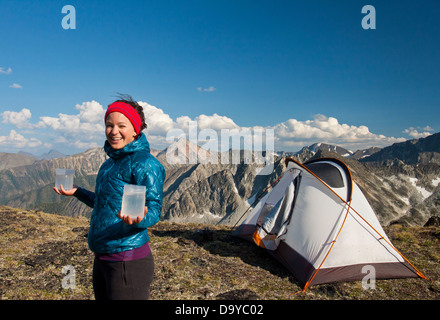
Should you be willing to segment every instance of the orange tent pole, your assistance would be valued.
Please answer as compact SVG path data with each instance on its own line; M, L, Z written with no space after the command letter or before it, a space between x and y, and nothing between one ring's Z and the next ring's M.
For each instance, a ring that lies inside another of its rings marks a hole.
M382 235L364 218L351 206L351 197L349 203L345 200L336 192L321 179L310 170L298 162L290 158L288 158L292 161L298 164L307 171L313 176L317 179L336 195L340 200L348 206L347 212L342 225L338 233L336 238L338 237L340 233L348 215L350 208L371 228L381 237L379 240L383 239L392 248L410 265L414 268L418 276L424 279L428 280L430 279L426 277L393 245ZM305 291L323 264L325 260L328 256L335 243L336 239L332 242L332 245L329 251L325 257L323 261L315 272L311 279L307 282L303 290L303 292ZM350 175L350 179L352 179L351 171L348 169Z
M323 260L318 268L314 273L310 280L308 281L303 289L303 293L306 290L317 274L322 266L329 255L336 242L336 241L340 234L348 216L350 205L348 205L347 211L344 218L343 222L335 238L332 242L332 244Z

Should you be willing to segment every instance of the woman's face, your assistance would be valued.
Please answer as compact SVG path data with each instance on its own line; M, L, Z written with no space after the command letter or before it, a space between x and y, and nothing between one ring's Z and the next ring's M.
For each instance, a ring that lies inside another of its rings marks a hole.
M117 112L113 112L108 115L106 122L106 138L110 145L114 149L121 149L131 142L135 140L136 133L133 126L127 117L121 113Z

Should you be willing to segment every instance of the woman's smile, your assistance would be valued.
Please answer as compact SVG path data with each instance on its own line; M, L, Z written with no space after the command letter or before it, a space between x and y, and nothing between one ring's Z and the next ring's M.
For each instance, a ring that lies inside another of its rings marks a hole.
M129 120L124 114L117 112L113 112L109 114L106 120L106 136L108 141L112 148L117 149L121 149L134 140L136 133L133 126Z

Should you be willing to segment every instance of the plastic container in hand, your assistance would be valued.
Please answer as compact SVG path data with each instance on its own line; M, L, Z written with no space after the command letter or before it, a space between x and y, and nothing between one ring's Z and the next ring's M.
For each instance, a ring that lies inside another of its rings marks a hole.
M146 187L137 185L126 184L124 187L123 197L122 202L121 215L126 215L131 216L132 220L138 217L144 218L145 199Z
M73 188L73 182L74 170L70 169L56 169L56 177L55 186L58 190L60 189L60 185L62 185L65 190L69 190Z

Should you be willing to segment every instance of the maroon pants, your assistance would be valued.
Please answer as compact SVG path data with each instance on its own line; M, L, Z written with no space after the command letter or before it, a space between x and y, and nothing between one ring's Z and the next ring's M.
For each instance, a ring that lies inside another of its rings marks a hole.
M93 269L93 287L96 300L146 300L149 296L149 289L153 279L154 271L154 259L151 252L147 257L137 260L116 262L100 260L95 257Z

